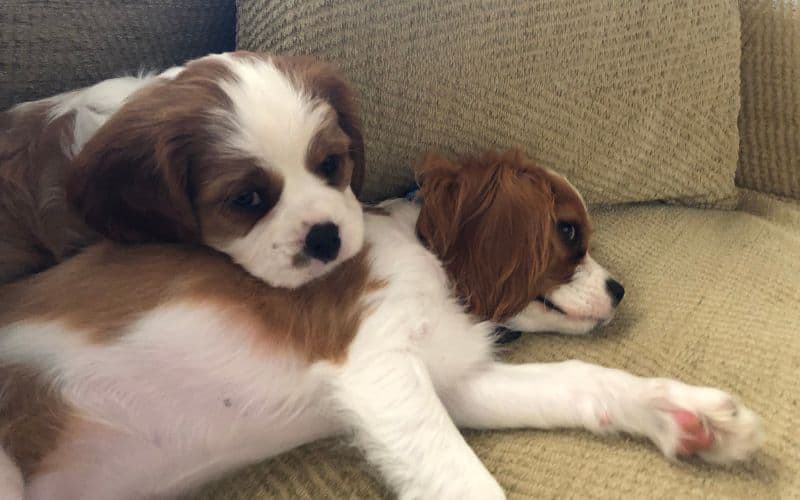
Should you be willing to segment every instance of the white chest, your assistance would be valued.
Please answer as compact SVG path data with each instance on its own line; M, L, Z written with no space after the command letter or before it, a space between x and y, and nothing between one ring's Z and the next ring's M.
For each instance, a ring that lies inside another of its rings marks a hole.
M477 323L457 302L452 294L447 276L439 260L419 244L415 231L415 224L419 209L416 204L403 200L393 200L383 206L392 216L368 215L365 221L368 241L372 245L373 271L388 284L380 294L380 300L373 314L362 324L362 331L352 349L354 355L370 355L376 351L391 349L409 349L422 356L436 387L446 387L478 365L492 361L492 343L489 337L494 327L486 322Z

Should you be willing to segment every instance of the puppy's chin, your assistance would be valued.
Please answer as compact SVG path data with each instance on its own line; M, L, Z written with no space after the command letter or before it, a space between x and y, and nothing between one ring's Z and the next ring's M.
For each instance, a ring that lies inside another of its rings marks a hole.
M505 321L502 325L512 330L524 332L552 332L566 334L581 335L589 333L599 326L607 324L613 317L613 313L608 317L603 319L585 318L576 318L568 316L559 311L553 309L538 301L533 301L521 312Z
M260 276L252 272L250 273L272 286L281 288L296 289L312 282L326 275L335 269L342 263L354 257L363 247L363 239L355 244L349 246L349 250L343 247L337 258L326 263L316 259L310 258L301 253L295 256L284 270L274 268L266 274Z

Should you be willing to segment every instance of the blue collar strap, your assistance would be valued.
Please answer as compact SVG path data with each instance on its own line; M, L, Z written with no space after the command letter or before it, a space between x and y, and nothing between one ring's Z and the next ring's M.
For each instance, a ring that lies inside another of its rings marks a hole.
M419 196L419 187L415 187L415 188L407 193L404 197L406 199L410 201L421 202L421 200Z

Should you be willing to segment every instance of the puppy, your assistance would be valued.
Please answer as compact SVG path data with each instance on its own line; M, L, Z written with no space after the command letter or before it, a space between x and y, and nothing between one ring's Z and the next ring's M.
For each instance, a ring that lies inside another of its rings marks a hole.
M363 224L356 196L363 177L364 160L362 140L351 89L331 67L311 59L240 52L209 56L155 75L113 79L85 89L19 106L0 116L3 133L0 139L0 283L52 266L95 239L97 234L125 243L156 241L202 244L227 254L247 271L274 286L296 287L324 274L357 252L363 241Z
M585 207L566 180L525 160L518 152L486 155L459 165L433 158L421 167L423 205L398 200L365 214L366 244L352 257L314 281L294 289L275 289L231 261L231 256L200 246L102 243L49 270L0 289L0 369L4 383L0 415L0 488L27 499L131 499L176 496L229 470L325 437L350 434L400 498L503 499L504 493L456 428L583 428L596 433L623 432L650 439L668 458L696 454L714 463L746 459L762 442L757 416L725 392L666 379L650 379L581 362L511 365L493 359L493 321L556 321L573 331L608 320L615 295L606 272L587 270L589 227ZM571 309L572 285L587 288L586 309ZM591 273L590 285L573 285L569 278Z

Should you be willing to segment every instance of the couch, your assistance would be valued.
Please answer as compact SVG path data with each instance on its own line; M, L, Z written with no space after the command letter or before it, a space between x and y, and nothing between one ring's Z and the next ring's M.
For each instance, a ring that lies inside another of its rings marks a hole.
M768 437L763 450L748 462L725 468L692 461L668 462L649 443L626 437L597 437L581 431L465 432L467 439L512 498L800 498L800 69L800 14L796 1L781 0L652 0L644 3L619 0L449 0L442 2L211 0L63 0L59 1L7 0L0 6L0 108L128 72L166 67L203 54L239 48L315 54L340 65L361 93L369 171L363 199L371 201L401 194L412 185L411 165L426 148L457 154L487 147L521 144L537 161L566 173L589 201L596 231L591 252L624 283L628 291L613 324L586 338L529 333L510 345L501 355L512 362L581 359L650 376L666 376L730 390L761 414ZM212 500L279 498L378 498L390 495L356 451L338 439L310 445L231 474L189 497Z

